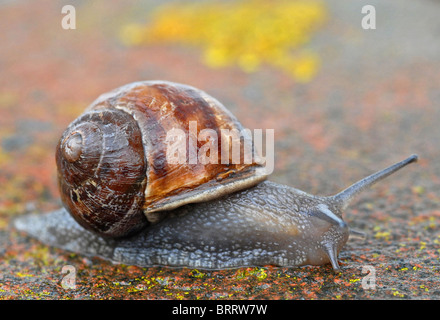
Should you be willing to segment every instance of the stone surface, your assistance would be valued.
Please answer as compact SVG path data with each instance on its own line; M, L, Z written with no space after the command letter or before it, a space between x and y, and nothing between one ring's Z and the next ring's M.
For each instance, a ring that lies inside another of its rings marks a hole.
M141 21L160 2L114 1L75 2L78 20L76 30L61 29L61 7L69 2L40 1L12 1L0 3L0 70L0 246L0 299L436 299L440 298L439 263L440 237L440 152L438 140L440 136L440 44L438 40L440 3L428 0L391 2L373 1L327 0L328 20L307 46L321 57L321 66L317 75L309 83L299 83L282 72L267 66L249 75L236 68L211 69L202 64L198 48L175 45L126 47L118 39L118 29L132 20ZM365 192L348 208L345 218L349 225L366 233L368 238L350 240L340 255L341 273L333 273L331 266L295 268L262 267L208 272L192 269L144 268L112 264L45 246L13 229L9 224L14 217L29 212L46 212L60 206L55 176L54 148L65 127L100 94L126 83L146 79L161 79L191 84L206 91L220 100L249 128L275 128L275 171L270 179L316 194L332 194L367 175L415 153L419 154L421 160ZM364 4L374 5L377 13L377 30L363 30L361 9ZM69 287L65 278L74 269L76 277L76 288ZM372 269L375 273L375 289L368 288L371 282Z

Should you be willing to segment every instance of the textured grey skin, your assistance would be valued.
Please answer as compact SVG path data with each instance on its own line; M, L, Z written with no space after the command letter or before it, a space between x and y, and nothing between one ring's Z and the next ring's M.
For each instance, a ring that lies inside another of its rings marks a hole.
M135 236L125 239L104 239L84 229L76 223L63 208L48 214L23 216L15 221L15 227L47 244L88 256L98 256L114 262L145 267L160 265L175 267L195 267L203 269L218 269L246 266L276 265L281 266L318 265L329 263L329 250L336 255L348 239L348 228L333 224L320 218L313 216L313 210L318 204L323 203L323 198L312 196L293 188L269 182L264 182L253 188L210 202L188 205L173 211L169 218L145 229ZM330 205L332 212L340 216L338 209Z
M220 269L247 266L275 265L282 266L321 265L330 262L335 270L340 270L337 259L339 252L348 239L350 230L342 219L342 211L358 193L418 159L416 154L362 179L336 195L328 197L317 197L290 187L266 181L252 188L223 197L213 201L195 204L190 204L169 212L167 219L148 227L133 237L119 240L104 239L80 227L65 210L61 209L45 215L33 215L21 217L15 221L15 227L47 244L88 256L98 256L114 262L145 267L160 265L175 267L195 267L203 269Z

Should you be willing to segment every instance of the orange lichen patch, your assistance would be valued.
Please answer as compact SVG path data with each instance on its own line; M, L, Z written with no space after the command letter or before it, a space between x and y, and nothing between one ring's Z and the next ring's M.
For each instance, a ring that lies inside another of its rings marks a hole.
M178 43L201 47L203 51L203 60L209 67L218 68L236 65L246 72L253 72L259 69L262 64L267 64L280 68L300 82L307 82L311 80L318 70L320 61L317 54L300 48L310 41L313 32L319 28L325 20L327 13L323 3L315 1L286 1L280 0L268 2L257 0L244 0L239 2L229 2L190 3L165 5L154 12L151 23L146 26L131 24L125 26L121 32L122 41L129 45L137 45L161 43Z
M315 121L317 122L311 122L301 133L304 140L312 146L318 151L324 151L329 145L331 141L330 134L327 133L322 123Z

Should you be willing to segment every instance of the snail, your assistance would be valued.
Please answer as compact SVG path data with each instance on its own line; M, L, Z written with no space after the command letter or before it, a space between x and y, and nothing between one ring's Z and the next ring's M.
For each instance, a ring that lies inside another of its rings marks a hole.
M206 128L222 137L222 130L237 130L242 132L243 126L220 102L203 91L191 86L164 81L145 81L128 84L98 97L64 132L57 147L56 158L60 191L63 208L44 214L33 214L22 216L15 220L15 227L47 244L88 256L98 256L116 263L145 267L154 266L187 267L205 269L219 269L271 265L292 267L297 266L331 264L334 270L341 270L337 257L350 236L359 232L348 227L341 216L353 197L363 190L416 160L418 155L413 155L363 179L333 196L315 196L291 187L267 181L268 175L250 137L245 135L239 138L240 158L236 163L219 160L215 163L201 163L202 157L191 159L191 152L204 150L207 158L222 148L221 139L194 139L182 149L185 161L177 163L169 160L170 144L167 133L174 130L180 130L189 136ZM207 152L206 143L211 147Z

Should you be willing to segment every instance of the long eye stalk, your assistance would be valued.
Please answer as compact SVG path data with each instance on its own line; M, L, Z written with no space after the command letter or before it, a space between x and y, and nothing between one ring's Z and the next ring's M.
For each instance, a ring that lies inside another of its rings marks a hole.
M344 210L348 205L353 198L362 191L371 186L377 182L385 178L409 164L417 161L418 156L414 154L402 161L388 167L360 180L352 185L341 192L331 197L339 203L342 210Z

